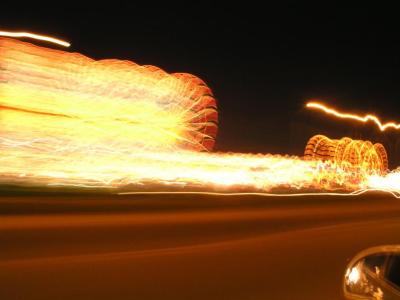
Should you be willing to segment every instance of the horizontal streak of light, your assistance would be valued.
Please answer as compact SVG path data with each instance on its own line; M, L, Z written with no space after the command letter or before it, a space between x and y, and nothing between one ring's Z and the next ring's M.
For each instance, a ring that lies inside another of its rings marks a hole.
M17 38L24 37L33 39L38 40L45 41L56 44L66 47L70 47L71 45L70 43L59 39L43 35L36 34L27 32L14 32L4 31L0 31L0 36L12 37Z
M179 194L200 195L223 196L253 196L276 197L292 197L315 196L358 196L364 194L368 192L381 192L388 193L395 197L395 198L400 199L400 193L394 191L382 189L362 189L348 193L325 192L307 193L292 193L284 194L268 193L246 192L232 193L210 192L202 192L198 191L194 192L171 192L167 191L163 192L162 191L154 192L123 192L117 194L119 195L159 195L172 194L174 195Z
M372 121L378 126L381 131L385 131L388 128L393 128L397 130L400 129L400 124L394 123L395 122L390 122L383 124L381 122L375 115L370 115L370 114L363 116L364 117L358 115L347 113L338 112L338 111L332 108L328 107L323 104L315 102L310 102L306 104L306 107L311 108L313 108L321 110L328 114L341 118L346 119L350 119L365 123L369 122L367 121Z

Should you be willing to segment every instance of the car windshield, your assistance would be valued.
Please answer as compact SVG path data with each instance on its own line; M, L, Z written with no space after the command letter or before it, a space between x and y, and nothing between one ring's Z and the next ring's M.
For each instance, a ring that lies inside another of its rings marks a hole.
M366 257L364 261L364 265L374 273L377 275L379 275L384 265L387 258L387 255L381 254L376 254L378 255L374 255Z
M396 256L392 256L389 262L387 269L386 276L387 280L396 285L396 286L400 288L400 255L394 255Z

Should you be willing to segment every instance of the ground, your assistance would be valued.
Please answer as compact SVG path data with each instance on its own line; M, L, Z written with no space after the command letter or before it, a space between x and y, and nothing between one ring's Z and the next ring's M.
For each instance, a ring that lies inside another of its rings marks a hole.
M350 197L327 196L283 197L186 195L157 195L123 196L104 194L34 194L7 194L0 199L0 299L174 299L275 299L300 299L315 300L342 299L342 278L347 264L352 257L365 248L386 244L400 244L400 200L382 193Z

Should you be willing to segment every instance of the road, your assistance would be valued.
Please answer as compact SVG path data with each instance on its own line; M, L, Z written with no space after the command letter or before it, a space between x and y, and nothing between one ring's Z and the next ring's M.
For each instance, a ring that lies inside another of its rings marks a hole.
M156 300L177 299L273 299L298 299L317 300L342 299L342 278L347 263L357 252L372 246L400 243L400 200L383 193L377 193L351 197L325 196L281 197L189 195L142 195L74 194L35 193L31 194L5 194L0 197L0 299L69 299L152 299Z

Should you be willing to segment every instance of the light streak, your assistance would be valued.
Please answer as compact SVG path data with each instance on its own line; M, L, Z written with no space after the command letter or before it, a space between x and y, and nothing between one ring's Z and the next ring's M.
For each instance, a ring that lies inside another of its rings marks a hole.
M390 190L366 188L368 189L362 189L351 192L319 192L289 193L278 193L244 192L199 192L186 192L188 191L182 192L160 191L154 192L150 191L150 192L139 191L133 192L119 192L118 195L177 195L199 195L222 196L251 196L274 197L296 197L335 196L343 197L354 196L359 196L367 193L376 192L383 193L387 193L391 195L396 198L400 199L400 193Z
M251 192L276 194L275 191L301 195L305 191L332 193L341 190L351 195L372 189L384 189L394 194L400 192L400 188L391 183L392 173L384 175L386 171L383 150L367 141L318 139L318 144L308 149L311 153L308 158L267 154L217 153L207 152L213 149L218 120L215 100L211 91L203 81L193 75L181 73L169 74L154 66L140 66L132 62L112 59L96 61L80 54L58 51L7 38L0 38L0 184L23 186L57 186L81 188L107 188L118 192L122 190L170 189L174 191L229 192ZM334 148L333 154L323 148Z
M0 38L0 97L2 138L18 143L37 140L60 143L60 149L86 146L93 151L99 146L107 145L110 149L151 150L168 150L185 149L210 151L213 147L217 128L217 117L216 102L211 91L204 82L192 75L181 73L169 74L154 66L140 66L132 62L109 59L96 61L79 54L52 50L11 39Z
M315 102L307 102L306 107L320 110L326 113L327 114L332 115L339 118L346 119L350 119L355 120L359 122L366 123L369 121L371 121L375 123L381 131L384 131L389 128L392 128L397 130L400 129L400 124L394 122L382 123L377 116L369 114L368 114L364 116L360 116L355 114L345 113L340 112L321 103Z
M26 32L16 32L4 31L0 31L0 36L12 37L17 38L30 38L32 39L44 41L60 45L66 47L70 47L70 43L53 37L42 35Z
M278 188L286 190L319 189L331 190L336 189L352 190L363 186L362 180L366 177L355 176L351 173L334 167L330 162L306 161L297 157L288 157L276 155L260 155L232 153L202 153L187 151L164 152L144 151L121 151L104 147L95 150L85 147L70 149L66 148L60 149L57 144L43 141L37 141L27 145L14 147L10 145L0 144L2 155L0 159L0 180L6 183L41 186L46 185L92 186L116 189L126 187L130 189L160 188L183 189L201 189L221 191L258 191L267 192Z
M325 161L330 161L335 165L346 170L352 170L358 173L378 174L382 175L386 173L388 169L388 160L386 151L383 145L378 143L372 144L370 141L356 140L346 137L339 140L335 139L329 139L328 137L321 135L317 135L310 138L306 146L304 155L306 159L320 160Z

